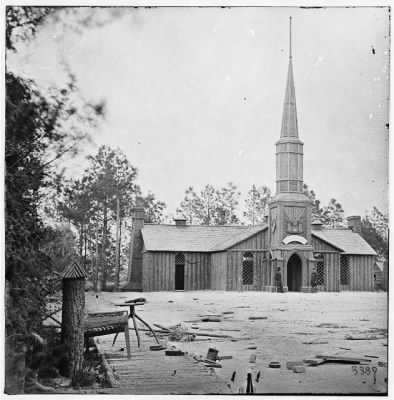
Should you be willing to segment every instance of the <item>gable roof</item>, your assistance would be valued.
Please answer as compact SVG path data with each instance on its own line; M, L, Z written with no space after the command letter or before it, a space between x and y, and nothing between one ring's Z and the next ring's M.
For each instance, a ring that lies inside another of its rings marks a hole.
M323 229L316 231L312 231L312 235L316 237L341 250L344 254L363 255L376 255L376 253L373 249L359 234L355 233L350 229Z
M146 251L176 251L205 252L222 251L254 235L267 228L267 225L244 226L226 225L220 226L188 225L184 226L153 224L145 224L142 230L141 230Z

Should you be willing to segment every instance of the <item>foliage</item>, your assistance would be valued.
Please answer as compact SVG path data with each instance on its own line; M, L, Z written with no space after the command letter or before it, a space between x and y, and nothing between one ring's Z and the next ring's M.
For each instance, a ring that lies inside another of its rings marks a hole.
M53 266L53 270L60 273L74 260L77 255L76 248L77 250L76 235L70 228L69 224L63 223L55 226L54 228L47 226L45 230L43 238L41 242L41 250L51 259Z
M312 220L320 220L325 226L334 228L336 227L343 226L344 220L344 211L342 206L335 198L331 198L327 206L321 207L321 202L317 198L317 196L314 190L310 189L307 184L303 184L303 193L313 201L312 208Z
M99 285L106 291L108 282L113 281L116 291L118 287L122 268L127 265L128 251L128 236L131 229L132 209L137 204L145 209L147 222L160 223L165 205L162 201L157 200L154 194L149 192L145 197L136 182L138 170L131 165L126 156L120 149L113 149L108 146L101 146L96 155L88 156L89 164L80 180L70 180L63 188L63 200L59 205L60 210L65 218L78 229L79 243L79 254L84 263L85 267L93 281L93 287L96 291Z
M222 225L226 224L239 223L239 219L237 215L240 193L235 185L231 181L226 186L218 190L208 183L198 195L192 186L186 189L184 198L177 210L180 213L184 214L190 224L213 225Z
M361 220L361 235L371 246L377 253L379 257L388 260L389 253L388 234L388 215L384 214L375 207L374 206L372 211L367 213L365 217Z
M190 186L190 187L186 189L185 194L184 200L181 203L179 208L178 209L179 211L184 213L184 215L188 218L189 224L193 225L193 223L197 222L197 211L200 206L200 200L198 196L193 187Z
M221 188L220 190L216 192L217 198L217 205L215 219L215 225L234 224L239 223L239 219L236 213L239 202L240 193L238 190L236 185L231 182L229 182L226 187Z
M341 204L334 198L332 198L327 206L323 207L323 212L322 210L321 218L323 222L326 226L335 227L333 228L338 227L343 225L344 219L344 211Z
M313 201L312 206L312 221L315 220L320 220L323 222L322 216L323 210L320 206L321 202L317 199L316 194L313 189L309 189L308 185L304 183L303 188L303 193Z
M266 210L269 201L271 197L271 193L270 189L266 186L257 187L253 185L251 190L248 191L247 196L245 202L246 210L243 214L252 225L264 223L266 219Z
M29 6L22 7L8 6L6 9L6 27L5 31L6 35L6 48L10 50L15 50L15 44L19 41L25 41L31 39L35 34L38 28L48 15L52 14L56 9L52 7L27 7Z
M52 88L46 93L41 92L33 81L20 78L11 71L7 71L5 80L6 90L5 174L5 228L7 301L6 328L7 335L18 335L22 337L32 331L39 329L45 306L45 299L41 290L42 279L52 274L54 261L41 247L48 233L40 216L39 207L46 190L56 185L57 177L53 167L57 159L67 153L71 154L75 153L80 143L88 138L88 128L93 126L97 120L98 110L95 105L85 104L81 107L75 101L78 93L72 76L65 87L60 89ZM8 7L6 14L6 44L8 52L15 49L14 40L33 36L39 25L52 10L48 8Z
M146 196L141 195L137 196L136 203L139 206L144 208L145 212L145 218L144 222L149 223L161 223L163 219L163 212L166 206L165 203L159 200L156 200L156 197L150 190Z

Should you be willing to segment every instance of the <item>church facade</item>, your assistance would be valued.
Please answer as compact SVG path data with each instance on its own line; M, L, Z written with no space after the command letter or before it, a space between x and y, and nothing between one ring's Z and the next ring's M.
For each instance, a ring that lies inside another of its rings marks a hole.
M343 290L370 291L374 289L373 275L376 253L361 236L361 217L348 217L348 228L327 229L318 221L312 222L312 202L303 192L303 142L299 139L291 47L291 39L287 81L280 137L276 144L276 193L269 203L268 224L249 226L199 226L187 225L184 218L175 219L175 225L144 224L144 209L135 207L128 276L128 283L123 290L159 291L168 290L243 290L276 291L275 274L280 269L284 291L311 292L310 280L312 269L316 268L319 291L339 291Z

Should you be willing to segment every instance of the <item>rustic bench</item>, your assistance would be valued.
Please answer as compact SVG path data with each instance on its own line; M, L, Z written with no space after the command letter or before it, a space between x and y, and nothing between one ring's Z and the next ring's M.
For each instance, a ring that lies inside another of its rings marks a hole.
M116 311L114 312L104 312L90 313L85 317L84 324L84 333L86 348L88 348L87 345L88 340L90 337L101 336L115 333L124 332L125 336L126 346L127 352L127 356L130 360L131 356L128 320L128 315L127 311Z

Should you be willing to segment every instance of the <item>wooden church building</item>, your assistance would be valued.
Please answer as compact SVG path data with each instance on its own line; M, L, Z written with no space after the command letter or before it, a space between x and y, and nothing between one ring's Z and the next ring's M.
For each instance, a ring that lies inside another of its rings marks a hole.
M268 224L249 226L195 226L186 224L186 219L180 218L175 220L175 225L153 224L144 224L144 209L134 208L134 215L128 278L128 283L122 290L162 291L185 290L219 290L240 291L245 290L276 291L275 274L280 267L284 291L311 292L310 281L312 268L316 267L319 290L324 291L339 291L343 290L374 291L374 268L376 253L361 236L361 217L348 217L348 228L327 229L319 222L312 222L312 202L303 192L303 142L299 139L292 61L291 40L287 81L280 137L276 144L276 194L269 203Z

